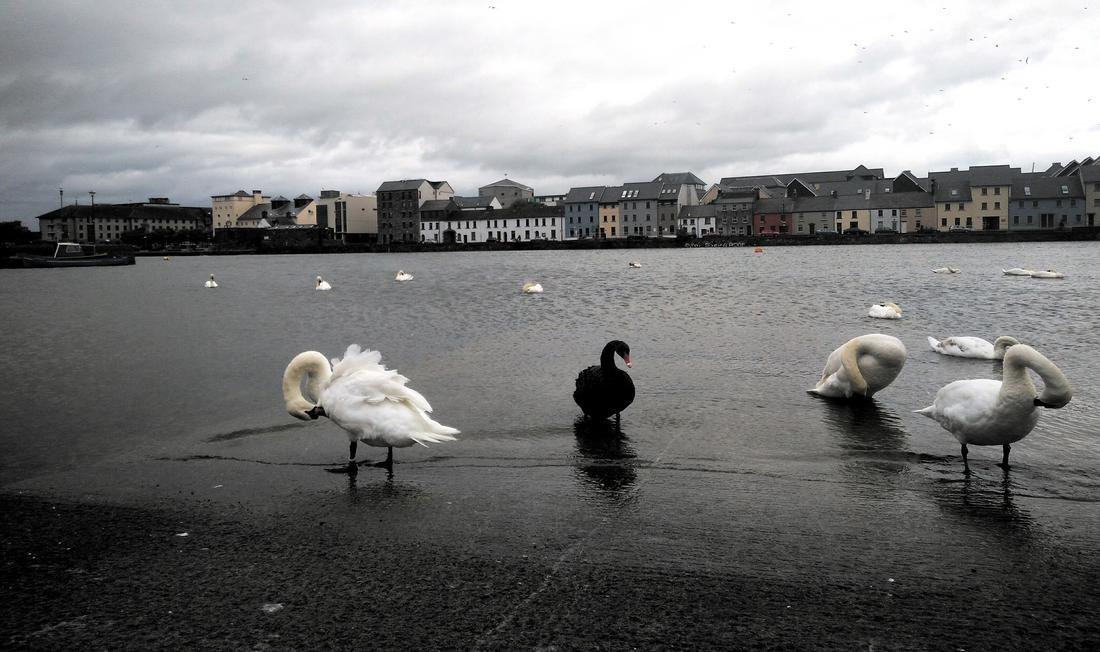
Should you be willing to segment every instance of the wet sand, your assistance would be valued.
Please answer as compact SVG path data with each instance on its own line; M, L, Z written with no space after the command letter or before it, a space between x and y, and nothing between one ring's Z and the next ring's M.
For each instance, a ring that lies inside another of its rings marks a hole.
M966 649L1094 649L1100 638L1096 557L1048 550L1005 568L933 568L898 579L886 577L886 563L873 559L857 571L834 572L826 558L790 563L790 556L817 546L795 529L762 523L756 527L770 531L774 555L764 545L712 552L725 563L700 563L698 554L677 555L678 537L705 538L705 534L668 529L646 554L621 554L635 534L611 521L596 527L550 523L536 532L501 528L489 533L475 513L454 513L442 523L411 520L406 510L382 509L365 512L362 524L351 524L330 512L317 517L286 511L255 510L241 503L208 503L163 509L4 494L2 511L4 538L2 642L8 649L314 649L321 648L412 649Z

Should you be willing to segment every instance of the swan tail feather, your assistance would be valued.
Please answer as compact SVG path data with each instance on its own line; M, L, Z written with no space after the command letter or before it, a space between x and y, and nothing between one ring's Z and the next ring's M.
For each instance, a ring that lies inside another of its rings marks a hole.
M929 344L932 349L937 351L941 349L941 342L938 340L928 335L927 340Z
M934 409L934 405L931 405L924 408L917 410L913 410L913 413L921 414L930 418L935 418L933 415Z

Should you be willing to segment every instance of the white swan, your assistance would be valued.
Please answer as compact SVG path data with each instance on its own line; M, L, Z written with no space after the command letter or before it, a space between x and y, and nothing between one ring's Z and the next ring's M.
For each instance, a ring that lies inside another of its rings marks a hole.
M1002 269L1003 275L1024 276L1031 276L1034 271L1026 269L1023 268L1015 267L1008 269Z
M411 274L403 271L404 270L399 270L395 276L395 281L408 281L413 279L415 277Z
M1034 278L1055 278L1060 279L1065 277L1064 273L1059 272L1052 270L1039 270L1035 271L1032 271L1030 275Z
M820 379L810 393L826 397L847 398L854 396L870 397L890 384L899 374L905 362L907 352L903 343L898 338L888 335L875 333L855 337L836 349L829 355Z
M993 344L981 338L966 336L953 336L940 340L930 337L926 338L932 350L945 355L958 357L982 359L1003 359L1008 348L1019 343L1018 339L1008 336L999 336Z
M876 318L887 319L900 319L902 314L900 307L896 304L891 302L886 302L873 305L869 308L868 316Z
M543 288L540 283L530 282L525 282L522 289L523 293L531 294L538 293L543 293Z
M283 395L288 414L303 420L312 420L325 415L346 431L350 442L348 465L349 472L356 473L355 455L358 442L388 449L386 461L376 464L392 470L392 448L454 440L459 431L432 420L427 414L433 409L421 394L406 386L408 379L382 365L380 352L360 349L359 345L348 346L343 359L333 358L331 368L325 356L316 351L306 351L293 358L283 374ZM304 378L309 399L303 395L301 387Z
M318 290L327 291L332 289L332 286L327 281L323 280L322 276L318 275L316 278L316 284L315 289Z
M214 279L214 274L210 274L209 279L205 282L204 286L207 288L216 288L219 286Z
M1004 358L1002 381L990 379L974 379L953 381L938 391L932 405L914 412L928 416L954 435L960 443L965 469L969 474L967 445L1003 445L1003 457L1000 465L1007 470L1011 443L1021 440L1034 428L1038 420L1037 407L1062 408L1072 399L1072 390L1067 378L1050 360L1028 345L1017 344L1009 348ZM1027 371L1030 367L1044 380L1044 390L1039 396Z
M641 263L637 261L631 261L627 264L632 268L638 268L642 267Z
M942 267L940 268L936 268L931 271L934 273L948 273L952 274L961 272L959 268L951 267Z

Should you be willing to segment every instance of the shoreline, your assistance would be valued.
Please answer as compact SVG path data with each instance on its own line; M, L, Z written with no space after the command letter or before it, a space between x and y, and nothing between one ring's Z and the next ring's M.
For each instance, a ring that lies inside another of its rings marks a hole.
M695 566L687 560L653 558L627 561L600 551L604 544L567 534L537 543L509 541L483 547L393 520L384 507L367 513L361 528L332 522L332 514L249 514L238 506L134 507L18 495L0 492L5 538L3 638L9 649L301 649L368 645L374 649L648 649L668 647L703 649L844 649L878 647L893 649L971 649L995 640L997 649L1086 649L1100 640L1100 625L1093 616L1100 597L1087 559L1038 559L1000 575L966 568L888 581L881 565L871 561L862 573L840 577L829 572L827 558L817 574L777 569L766 559L731 560L729 566ZM774 540L780 551L800 538L778 530Z

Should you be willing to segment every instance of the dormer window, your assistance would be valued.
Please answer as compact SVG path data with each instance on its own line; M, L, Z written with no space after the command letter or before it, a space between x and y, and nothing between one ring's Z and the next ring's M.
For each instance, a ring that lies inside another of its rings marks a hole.
M1068 194L1069 190L1068 191L1068 186L1062 184L1061 189L1062 194Z

